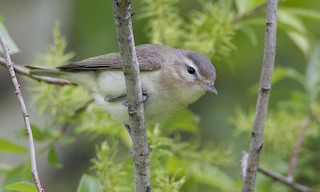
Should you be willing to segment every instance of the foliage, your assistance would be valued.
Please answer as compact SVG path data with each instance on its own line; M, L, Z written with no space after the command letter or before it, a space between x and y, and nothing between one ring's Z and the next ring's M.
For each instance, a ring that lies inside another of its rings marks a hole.
M117 142L113 144L112 149L107 142L103 142L100 146L96 148L96 158L92 160L92 164L93 164L92 168L96 173L97 177L99 181L103 187L102 191L107 192L126 191L130 191L133 181L125 179L123 179L128 177L127 176L129 172L125 172L123 163L119 163L115 162L116 154L118 146ZM132 184L130 185L127 184Z
M199 51L210 58L220 59L228 55L233 48L235 48L231 41L234 35L234 27L232 27L230 21L232 17L230 13L222 10L220 6L210 1L201 1L202 11L192 11L189 16L188 20L184 20L179 14L178 8L174 5L178 3L178 0L158 0L154 1L148 0L143 0L144 6L142 7L143 13L139 16L153 21L148 23L148 33L151 37L150 38L152 43L165 44L169 45L173 47L177 47ZM188 25L184 24L188 23Z
M33 183L29 182L16 182L18 183L11 184L6 187L7 190L14 190L18 192L36 192L37 190Z
M320 16L318 10L308 9L284 2L279 6L279 32L285 34L302 54L305 58L304 72L295 66L285 65L276 68L273 78L273 85L276 91L277 85L287 82L296 85L291 91L288 98L273 101L270 106L261 161L263 165L269 166L274 171L285 175L288 170L287 166L303 123L306 119L310 119L295 174L295 180L319 190L319 176L316 171L319 167L319 117L320 45L314 41L315 37L310 34L307 22L319 22ZM112 120L110 116L90 102L91 98L87 91L77 86L56 86L34 81L30 91L32 95L31 107L35 108L45 119L44 125L32 125L34 137L38 147L37 156L47 155L48 163L56 169L63 167L56 149L56 144L71 145L81 134L96 142L100 139L107 140L97 145L95 155L91 162L91 168L84 173L76 191L132 191L132 161L123 151L129 152L131 144L130 139L123 126ZM228 143L218 144L210 140L203 139L204 134L199 127L200 118L188 110L180 112L162 124L157 124L148 128L149 142L154 151L150 154L152 191L188 192L199 191L239 191L242 185L239 176L238 153L243 149L239 138L249 138L254 114L253 109L247 109L240 104L232 117L224 117L230 119L236 133L232 141L232 148ZM146 33L152 43L159 43L199 51L215 61L227 60L236 52L245 55L246 51L237 48L241 46L236 40L242 33L248 38L243 41L253 46L264 41L259 35L264 24L263 8L265 0L224 0L213 2L209 0L193 1L199 8L190 9L186 15L180 11L181 1L175 0L143 0L138 16L147 22ZM20 190L24 187L32 192L29 161L26 160L16 167L4 163L0 164L0 174L4 176L2 191ZM67 42L56 27L53 34L53 43L45 54L39 55L34 61L33 65L56 66L66 64L75 54L66 52ZM257 182L257 191L291 191L288 187L274 181L267 177L259 175ZM13 153L26 157L25 147L13 141L0 137L1 154ZM22 129L16 133L18 138L26 138ZM257 87L252 80L249 89L256 92ZM64 134L72 127L72 136ZM246 57L255 57L248 52ZM245 71L247 76L252 71ZM224 109L219 109L222 114Z

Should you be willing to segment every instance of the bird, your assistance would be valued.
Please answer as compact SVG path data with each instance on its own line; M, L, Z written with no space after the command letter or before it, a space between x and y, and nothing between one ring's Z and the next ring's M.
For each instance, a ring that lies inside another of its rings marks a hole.
M217 90L214 85L216 78L216 71L214 66L208 58L201 54L195 51L173 48L165 45L153 44L143 44L136 47L137 58L139 65L145 115L146 124L152 124L164 121L177 112L186 108L189 104L193 103L207 92L217 94ZM124 74L122 70L123 64L120 53L116 52L94 57L80 61L72 62L65 65L53 68L29 65L25 67L30 68L30 73L34 75L59 78L67 80L84 87L90 91L97 104L108 112L113 119L124 124L131 137L131 132L129 123L128 106L126 99L126 90Z

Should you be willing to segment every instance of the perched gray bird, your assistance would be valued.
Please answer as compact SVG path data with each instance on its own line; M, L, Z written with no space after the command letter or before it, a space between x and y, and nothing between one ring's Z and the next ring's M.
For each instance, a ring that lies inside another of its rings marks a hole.
M172 48L164 45L148 44L136 46L137 59L139 63L142 88L144 98L145 118L148 124L155 123L166 119L178 111L185 108L190 104L196 101L207 91L217 94L214 84L216 78L215 69L212 63L203 55L193 51ZM126 90L121 58L120 53L111 53L105 55L94 57L55 68L49 68L33 66L27 66L32 74L36 75L53 77L65 79L85 87L91 92L97 104L109 112L112 117L125 125L130 133L126 96Z

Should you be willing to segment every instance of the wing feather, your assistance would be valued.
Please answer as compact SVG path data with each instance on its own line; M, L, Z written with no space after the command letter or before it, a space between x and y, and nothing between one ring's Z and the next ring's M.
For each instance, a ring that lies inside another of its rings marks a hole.
M56 68L62 71L86 71L109 70L121 70L123 65L121 58L120 53L112 53L103 55L83 60L84 61L73 62L63 66L58 67ZM154 45L147 44L141 45L136 47L137 57L139 63L140 71L151 71L160 69L165 61L165 57L160 53L164 53L163 51L166 46L160 45Z

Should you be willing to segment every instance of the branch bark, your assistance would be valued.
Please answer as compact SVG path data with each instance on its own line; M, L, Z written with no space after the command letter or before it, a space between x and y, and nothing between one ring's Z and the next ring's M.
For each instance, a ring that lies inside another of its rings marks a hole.
M255 183L256 175L259 163L259 154L263 147L262 142L262 138L267 114L267 110L270 92L271 86L272 72L273 72L275 56L276 37L277 17L277 7L278 3L277 0L268 0L267 3L266 29L265 36L265 43L263 64L261 73L260 82L260 86L256 109L254 124L251 136L251 141L249 149L249 156L247 165L246 169L246 173L243 181L242 192L253 192Z
M38 175L36 162L35 149L33 139L32 131L30 123L29 116L24 100L21 93L21 88L17 79L16 76L13 65L7 45L3 37L1 31L0 34L0 43L4 54L5 60L5 62L11 77L13 85L14 85L15 93L18 99L22 112L24 121L26 128L26 132L28 136L29 144L30 155L31 165L31 173L33 177L35 185L38 191L39 192L44 192L44 190L41 185L40 179Z
M133 146L134 172L134 184L135 192L142 192L151 191L150 182L149 152L146 128L145 127L144 113L142 93L141 84L139 76L139 65L137 59L132 28L132 23L131 19L132 15L131 10L131 0L114 0L114 15L119 47L123 64L123 68L127 92L128 110Z

